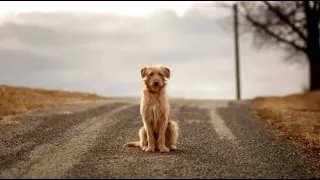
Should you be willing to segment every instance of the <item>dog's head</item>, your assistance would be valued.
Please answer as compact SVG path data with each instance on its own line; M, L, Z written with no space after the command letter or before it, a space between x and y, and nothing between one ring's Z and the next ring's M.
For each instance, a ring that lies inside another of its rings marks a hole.
M155 65L157 66L153 66L143 67L141 70L141 76L145 84L149 91L155 93L166 86L166 80L170 79L170 69L164 66L160 65Z

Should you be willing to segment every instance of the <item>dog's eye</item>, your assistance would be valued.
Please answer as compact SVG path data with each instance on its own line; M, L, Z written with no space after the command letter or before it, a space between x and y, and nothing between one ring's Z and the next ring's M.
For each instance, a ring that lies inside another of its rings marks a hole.
M158 74L161 76L163 76L163 74L161 73Z
M148 75L153 76L153 73L151 73Z

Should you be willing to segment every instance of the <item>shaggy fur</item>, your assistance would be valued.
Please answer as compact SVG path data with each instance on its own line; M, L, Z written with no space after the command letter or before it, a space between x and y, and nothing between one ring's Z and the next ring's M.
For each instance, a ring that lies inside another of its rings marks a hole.
M170 78L170 69L161 65L147 67L141 68L141 76L144 82L145 86L142 90L142 96L141 100L140 113L142 117L143 125L139 131L139 135L140 141L134 142L130 142L124 145L126 147L140 147L142 150L154 152L156 149L162 152L168 152L171 150L175 150L177 149L176 145L178 137L178 126L176 122L169 119L170 111L170 107L166 93L166 80Z

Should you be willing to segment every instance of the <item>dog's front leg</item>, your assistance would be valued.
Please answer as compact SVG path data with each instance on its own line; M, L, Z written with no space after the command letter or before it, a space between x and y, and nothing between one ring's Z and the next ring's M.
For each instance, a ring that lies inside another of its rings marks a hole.
M168 121L164 120L166 119L164 117L163 120L160 124L159 122L159 137L157 142L158 148L160 151L161 152L168 152L170 151L169 148L168 149L165 145L165 134L167 126Z
M145 123L147 134L148 147L144 150L147 151L154 152L155 150L155 139L153 133L153 129L152 124L150 120L147 120Z
M147 143L148 145L147 138L147 132L145 127L143 126L142 126L139 132L140 144L140 148L145 151L147 148Z

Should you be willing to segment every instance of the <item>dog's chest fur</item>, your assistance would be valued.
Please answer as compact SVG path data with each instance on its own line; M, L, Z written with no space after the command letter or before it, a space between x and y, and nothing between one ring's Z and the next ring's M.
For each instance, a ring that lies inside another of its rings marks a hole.
M141 100L141 114L146 121L151 121L155 129L157 127L159 123L162 123L162 121L166 121L168 117L169 105L167 98L165 94L151 94L145 91Z

